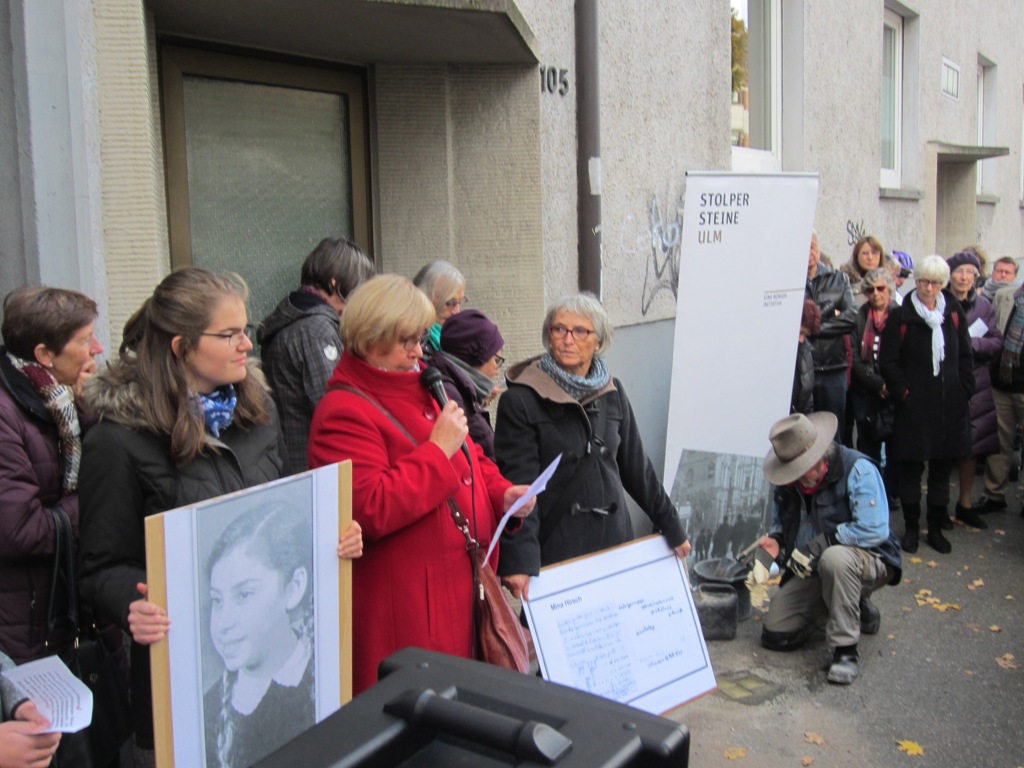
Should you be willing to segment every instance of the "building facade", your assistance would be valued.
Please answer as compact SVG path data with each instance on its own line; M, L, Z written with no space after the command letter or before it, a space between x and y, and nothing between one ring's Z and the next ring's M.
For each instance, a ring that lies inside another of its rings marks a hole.
M470 305L488 311L502 328L511 360L537 353L545 304L580 285L598 288L619 332L611 362L630 390L656 464L663 443L676 297L705 289L728 295L729 264L718 286L691 285L679 263L683 192L688 170L812 171L821 175L816 225L824 252L844 262L858 236L869 233L916 257L979 243L993 256L1024 256L1024 58L1024 6L1016 0L853 0L842 5L781 0L289 0L0 0L0 286L4 293L27 280L79 288L101 301L103 341L115 349L124 321L173 266L190 263L238 271L252 283L255 320L298 280L299 264L321 237L347 235L371 252L380 270L412 275L429 259L448 258L466 274Z

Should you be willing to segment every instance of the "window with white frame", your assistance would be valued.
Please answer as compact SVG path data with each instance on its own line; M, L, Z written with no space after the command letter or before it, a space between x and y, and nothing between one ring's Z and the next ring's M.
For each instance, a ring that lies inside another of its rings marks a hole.
M996 141L996 96L997 90L995 86L996 68L994 63L983 56L979 56L977 75L977 142L979 146L994 145ZM994 194L996 166L991 160L982 160L977 163L977 195Z
M732 84L731 122L732 165L734 170L781 170L781 0L731 0Z
M903 89L903 18L892 10L886 8L883 25L883 59L881 93L881 166L880 183L883 188L899 188L901 184L901 155L902 133Z

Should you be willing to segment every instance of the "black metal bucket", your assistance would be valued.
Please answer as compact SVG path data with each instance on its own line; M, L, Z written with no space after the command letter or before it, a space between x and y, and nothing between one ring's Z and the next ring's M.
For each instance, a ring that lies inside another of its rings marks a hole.
M691 566L691 573L695 584L727 584L735 590L737 597L737 610L738 620L742 621L750 618L752 614L752 607L750 594L745 582L746 577L749 569L731 558L713 558L707 560L696 562Z

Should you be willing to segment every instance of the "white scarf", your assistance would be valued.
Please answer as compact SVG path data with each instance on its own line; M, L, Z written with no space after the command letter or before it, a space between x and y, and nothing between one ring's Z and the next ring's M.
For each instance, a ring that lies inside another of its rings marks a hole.
M932 331L932 353L933 375L938 376L940 372L940 366L945 354L944 341L944 336L941 328L943 320L946 303L943 293L938 293L935 310L930 310L922 304L915 289L911 294L912 304L918 314Z

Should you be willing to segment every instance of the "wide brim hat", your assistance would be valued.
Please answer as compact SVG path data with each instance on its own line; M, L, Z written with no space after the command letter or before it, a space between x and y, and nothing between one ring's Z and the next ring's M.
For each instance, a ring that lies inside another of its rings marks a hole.
M795 482L820 461L835 437L838 425L837 417L829 412L816 412L807 416L803 414L793 414L773 424L768 436L773 446L764 459L764 475L770 483L781 486Z

